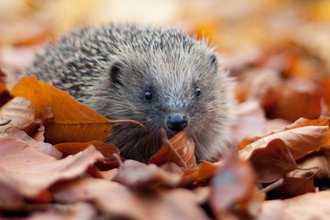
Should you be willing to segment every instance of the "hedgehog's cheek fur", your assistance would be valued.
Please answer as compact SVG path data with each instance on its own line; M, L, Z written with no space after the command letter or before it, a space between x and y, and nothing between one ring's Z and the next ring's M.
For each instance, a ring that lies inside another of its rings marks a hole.
M133 125L125 124L116 124L113 128L106 140L107 143L116 145L120 149L121 155L125 158L138 160L146 163L150 157L157 153L163 144L162 139L160 134L160 130L149 130L147 134L144 130L139 127Z

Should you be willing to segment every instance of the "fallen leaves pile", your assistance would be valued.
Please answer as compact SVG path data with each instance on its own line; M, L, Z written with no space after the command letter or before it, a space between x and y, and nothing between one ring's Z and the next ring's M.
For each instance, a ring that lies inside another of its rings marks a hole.
M93 1L62 0L41 2L32 0L7 2L14 10L10 11L0 6L0 44L7 47L0 48L0 83L7 80L10 90L4 84L0 84L0 218L41 219L196 219L329 219L330 188L330 121L330 34L329 15L330 5L328 1L229 0L215 1L161 1L160 6L149 4L105 1L98 5ZM193 140L182 131L169 141L162 130L163 146L146 164L122 158L118 147L103 143L115 123L131 123L144 129L143 125L133 121L110 121L75 100L66 93L32 77L25 77L15 84L9 78L33 59L31 49L26 49L27 44L40 47L49 36L53 37L77 24L100 20L109 14L113 17L117 13L135 20L133 11L140 11L138 19L148 21L156 19L161 25L172 19L177 25L200 37L206 36L215 44L223 59L223 64L238 81L235 91L238 102L238 115L231 140L231 148L236 150L222 156L217 162L195 161ZM155 15L144 10L163 13ZM89 14L89 8L99 9ZM70 13L56 14L56 10ZM136 9L144 4L149 6Z
M271 216L298 218L293 213L295 209L310 205L314 201L327 200L328 191L318 191L326 186L329 179L328 165L330 134L328 118L313 120L302 118L283 128L256 136L245 137L238 145L241 150L229 153L216 163L201 161L197 165L194 155L195 144L187 134L181 132L169 140L162 131L164 145L157 154L150 158L148 164L121 158L119 150L116 146L103 143L115 122L108 120L76 101L66 93L32 77L23 77L10 92L2 83L0 95L4 100L0 110L1 127L0 152L0 213L2 217L26 217L32 219L56 217L63 219L91 219L102 216L107 218L132 219L232 219L253 218L266 219ZM310 212L308 217L315 217L316 213Z

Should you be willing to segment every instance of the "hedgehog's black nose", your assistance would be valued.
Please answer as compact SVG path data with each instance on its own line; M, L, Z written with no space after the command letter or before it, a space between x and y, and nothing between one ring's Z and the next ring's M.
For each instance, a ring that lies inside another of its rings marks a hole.
M188 123L185 115L181 113L174 113L169 116L166 123L168 128L174 131L181 131L186 127Z

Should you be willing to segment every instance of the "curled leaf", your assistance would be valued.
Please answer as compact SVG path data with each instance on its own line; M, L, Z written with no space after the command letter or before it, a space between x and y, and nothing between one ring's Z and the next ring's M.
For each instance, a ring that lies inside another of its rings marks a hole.
M0 122L3 124L0 127L0 134L5 136L12 132L16 130L24 130L27 134L31 135L35 132L36 128L41 125L41 120L37 119L36 110L32 103L28 99L21 97L16 97L1 107L0 111Z
M245 148L239 152L239 157L245 160L249 159L253 166L256 173L256 182L272 182L277 180L281 178L286 174L295 169L298 168L295 161L290 152L289 148L283 140L279 139L272 139L269 143L265 144L261 147L254 149Z
M288 148L292 156L295 160L299 159L323 146L330 144L330 139L327 137L330 135L330 131L328 126L307 126L305 127L300 127L292 129L285 131L278 132L262 138L248 145L242 150L240 151L240 155L247 155L255 149L264 148L271 141L275 139L280 139L284 141Z
M112 145L106 144L100 141L89 141L91 142L87 142L81 143L75 142L71 143L71 142L54 145L54 147L65 155L70 155L75 154L86 149L87 148L91 145L92 145L99 151L103 154L104 158L103 160L99 160L96 164L98 168L102 170L106 170L119 167L119 166L118 162L114 156L114 154L120 155L120 151L116 146ZM123 158L121 158L121 160L126 160Z
M249 136L244 138L243 141L240 142L238 146L241 150L242 149L248 145L258 140L268 136L289 130L291 130L297 128L309 126L329 126L329 119L327 118L319 120L309 120L305 118L302 117L293 123L278 130L268 132L261 135L253 136Z
M173 162L181 167L196 167L196 161L194 153L195 148L195 144L193 140L189 135L182 131L177 134L172 138L169 141L166 136L165 130L161 129L161 133L163 138L163 145L161 149L154 156L149 159L148 164L153 163L159 166L167 162Z

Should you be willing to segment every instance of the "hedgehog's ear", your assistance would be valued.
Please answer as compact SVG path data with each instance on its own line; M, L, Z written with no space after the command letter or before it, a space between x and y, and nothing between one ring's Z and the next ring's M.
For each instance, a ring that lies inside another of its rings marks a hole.
M112 84L113 84L117 87L118 86L122 86L122 84L120 80L120 75L122 74L121 70L122 72L122 65L118 62L117 62L113 64L110 69L110 76Z
M212 68L214 68L216 71L218 67L218 62L217 55L216 54L212 54L209 59L210 59L211 64Z

